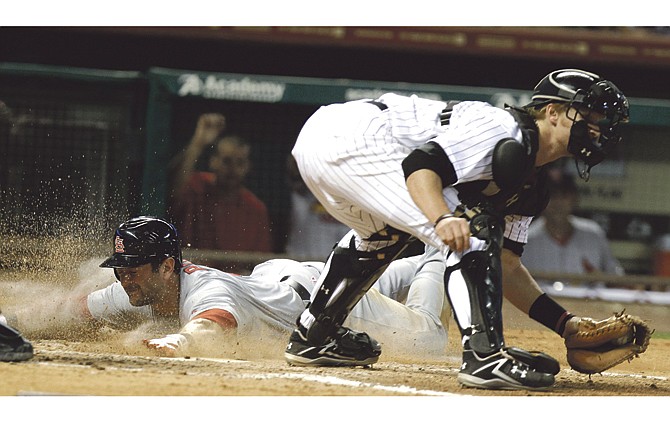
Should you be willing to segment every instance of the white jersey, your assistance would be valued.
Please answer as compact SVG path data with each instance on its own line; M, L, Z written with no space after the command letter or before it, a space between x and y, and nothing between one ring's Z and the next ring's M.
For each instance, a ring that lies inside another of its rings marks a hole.
M389 93L376 100L389 108L383 110L365 100L322 106L305 124L292 151L305 183L332 215L355 230L362 237L368 237L386 225L402 230L441 250L446 255L448 249L435 233L433 225L413 201L406 186L401 164L410 152L430 141L440 145L454 166L458 183L492 179L492 152L498 141L510 137L522 142L522 134L518 125L510 113L483 102L462 102L455 105L448 125L441 126L440 115L447 105L443 102L424 99L415 96L407 97ZM524 242L530 218L521 216L507 216L506 238L513 234L516 241ZM456 190L448 186L443 192L445 200L452 211L460 204ZM374 250L365 248L365 241L358 250Z
M222 309L232 314L237 322L237 336L267 335L275 333L284 335L292 330L298 317L305 309L306 302L290 284L293 280L310 292L314 286L324 265L320 262L301 262L285 259L274 259L260 264L247 276L234 275L215 269L185 262L180 275L180 294L179 317L181 327L202 312L213 309ZM386 332L379 339L398 348L398 352L408 353L420 339L420 353L443 352L446 342L446 330L440 320L445 298L444 289L440 289L444 266L437 250L422 255L395 261L366 296L355 307L350 316L363 324L363 330ZM88 308L94 319L105 321L113 325L122 324L130 313L148 320L152 318L151 306L136 307L131 305L119 281L89 294L87 300ZM424 277L433 288L421 288L409 293L411 282L417 277ZM390 298L406 299L406 306ZM402 334L412 338L406 342L396 334ZM405 342L409 347L398 347Z
M522 256L522 261L527 268L532 271L537 271L578 274L596 272L600 272L618 275L623 275L624 271L617 259L613 256L605 231L593 220L574 216L570 216L570 222L573 227L573 234L566 243L558 243L546 230L544 217L540 217L531 224L528 235L529 239Z
M295 259L300 260L317 257L326 259L334 247L350 228L332 217L310 191L303 194L296 192L291 192L291 203L290 232L286 247L286 253Z

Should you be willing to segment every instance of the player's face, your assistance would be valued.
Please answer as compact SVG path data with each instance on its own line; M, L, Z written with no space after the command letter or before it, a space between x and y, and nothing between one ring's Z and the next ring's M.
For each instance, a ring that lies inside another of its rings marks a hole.
M575 108L571 107L558 116L558 122L556 128L556 138L558 147L550 161L556 160L561 157L567 157L572 155L568 150L568 145L571 140L572 129L574 124L579 121L586 120L588 129L588 135L592 143L599 143L601 132L597 121L601 119L602 115L595 113L586 113L578 111ZM589 145L581 145L578 147L592 147Z
M162 297L161 293L165 291L165 282L158 272L154 272L150 263L139 266L130 268L120 268L116 269L120 281L125 291L129 298L130 303L134 306L142 306L156 304Z
M221 187L228 189L234 189L239 187L243 182L250 170L250 152L248 148L239 146L227 139L222 139L209 162L210 170L217 175L217 184Z
M577 195L572 193L564 193L560 192L558 193L552 194L547 206L542 214L547 220L549 222L554 223L567 221L567 220L572 213L576 206L577 200Z
M605 118L605 116L599 113L586 111L580 111L573 107L572 107L567 110L566 115L568 119L574 122L586 120L588 125L589 136L594 143L600 143L601 129L597 122Z

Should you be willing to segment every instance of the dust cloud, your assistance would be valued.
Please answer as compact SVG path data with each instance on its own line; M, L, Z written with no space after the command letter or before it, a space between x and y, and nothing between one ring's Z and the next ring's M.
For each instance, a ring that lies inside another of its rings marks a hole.
M87 322L82 313L86 295L108 285L115 280L112 271L97 267L103 259L91 259L80 264L76 271L68 271L68 273L41 273L37 280L30 276L34 271L11 273L11 279L0 281L0 306L9 323L21 331L26 337L37 338L81 338L77 333Z

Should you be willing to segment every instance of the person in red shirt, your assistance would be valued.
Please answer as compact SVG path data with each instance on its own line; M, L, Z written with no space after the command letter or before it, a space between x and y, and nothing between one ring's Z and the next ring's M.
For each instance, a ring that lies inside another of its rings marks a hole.
M272 252L270 224L267 206L251 191L245 185L245 180L251 168L250 154L251 146L238 136L220 135L225 127L225 118L218 114L204 114L199 118L193 138L178 160L179 166L173 179L174 185L174 194L172 210L175 223L179 228L183 245L201 249L267 252ZM196 171L196 163L209 146L213 149L207 160L207 171Z

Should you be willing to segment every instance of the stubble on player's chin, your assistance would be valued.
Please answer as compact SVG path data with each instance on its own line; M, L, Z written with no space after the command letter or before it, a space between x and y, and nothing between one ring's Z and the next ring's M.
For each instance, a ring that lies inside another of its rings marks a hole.
M126 291L127 295L128 295L129 301L132 306L139 307L149 305L150 301L145 297L142 294L140 290L131 290L130 292Z

